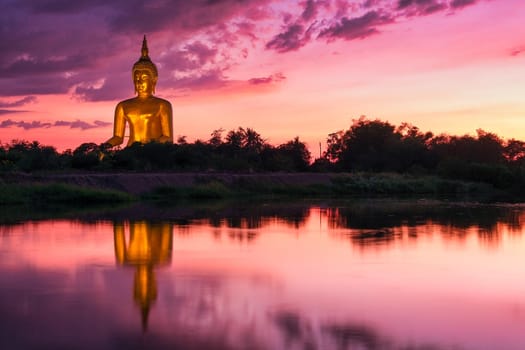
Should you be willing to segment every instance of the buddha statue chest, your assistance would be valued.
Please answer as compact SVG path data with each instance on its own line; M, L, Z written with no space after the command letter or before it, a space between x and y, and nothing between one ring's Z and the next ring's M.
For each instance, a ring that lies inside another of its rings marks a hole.
M157 139L162 135L160 111L161 111L161 105L156 101L158 103L150 103L137 99L135 99L123 105L123 112L126 120L128 121L130 129L130 143L138 142L142 142L142 143Z

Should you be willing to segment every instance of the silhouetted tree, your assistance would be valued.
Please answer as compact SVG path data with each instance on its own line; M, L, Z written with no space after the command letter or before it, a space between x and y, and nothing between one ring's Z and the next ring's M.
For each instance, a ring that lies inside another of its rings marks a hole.
M308 170L311 158L310 152L304 143L299 140L299 137L295 137L294 139L284 144L280 145L277 149L278 153L282 159L286 159L289 164L285 170L290 171L304 171Z
M4 166L9 164L12 169L25 171L46 170L55 170L63 167L62 159L54 147L41 145L38 141L29 142L25 141L15 140L4 149Z
M369 120L363 116L355 121L354 119L350 129L343 134L339 133L331 134L328 140L328 148L326 154L329 159L335 159L342 170L381 171L386 171L396 169L396 160L394 156L399 146L401 138L401 134L395 131L395 127L389 123L378 120Z
M437 162L431 153L428 146L434 135L430 132L423 133L417 127L407 123L403 123L398 127L396 129L396 133L401 134L401 142L397 144L398 148L395 151L396 161L396 165L394 170L402 172L426 172L430 169L434 168Z
M73 168L84 169L92 169L99 165L101 158L101 151L99 145L92 143L83 143L73 151L72 155L72 159L71 163Z
M512 162L519 162L525 159L525 142L519 140L513 139L509 139L511 140L508 140L503 151L503 155L507 161Z
M221 128L213 131L210 136L212 136L211 137L208 142L211 146L215 147L219 147L222 143L222 133L225 131L223 130L225 129Z

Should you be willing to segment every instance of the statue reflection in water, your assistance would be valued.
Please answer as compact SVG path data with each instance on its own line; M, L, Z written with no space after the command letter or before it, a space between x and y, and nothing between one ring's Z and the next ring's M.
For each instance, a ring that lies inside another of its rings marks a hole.
M126 239L126 226L122 223L114 223L114 239L115 253L117 264L124 266L130 266L135 268L134 281L134 299L140 308L142 317L142 326L145 331L147 329L148 317L150 309L157 296L157 286L154 268L169 265L171 261L172 247L172 225L168 223L152 223L144 221L137 221L129 223L129 239Z

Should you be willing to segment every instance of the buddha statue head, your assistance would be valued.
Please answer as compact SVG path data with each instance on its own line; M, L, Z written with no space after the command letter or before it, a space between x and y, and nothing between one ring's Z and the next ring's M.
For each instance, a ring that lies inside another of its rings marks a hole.
M155 88L158 78L158 73L157 68L154 63L150 59L148 50L146 36L144 35L141 52L141 56L138 61L134 63L132 70L132 77L134 84L135 88L135 92L140 95L140 89L139 84L143 78L144 74L148 76L151 87L151 93L155 93Z

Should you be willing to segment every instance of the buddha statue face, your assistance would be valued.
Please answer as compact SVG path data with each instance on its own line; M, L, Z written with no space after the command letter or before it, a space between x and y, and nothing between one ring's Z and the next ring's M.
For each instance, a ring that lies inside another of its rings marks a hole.
M133 74L133 79L136 93L141 97L147 97L153 95L155 90L156 80L154 75L147 69L136 69Z
M144 37L141 52L141 56L137 62L133 65L132 72L132 77L136 93L141 97L149 97L155 93L155 87L158 77L158 72L156 67L149 57L147 43L145 35Z

